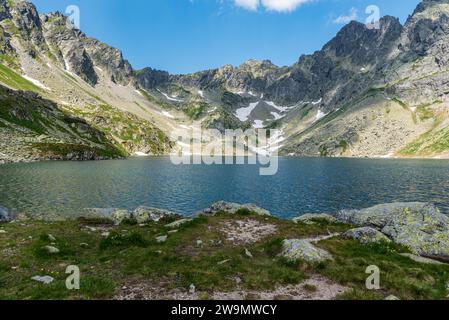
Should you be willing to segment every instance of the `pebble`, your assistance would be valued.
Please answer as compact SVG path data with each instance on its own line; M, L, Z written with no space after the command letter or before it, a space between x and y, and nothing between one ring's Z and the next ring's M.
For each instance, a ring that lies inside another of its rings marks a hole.
M53 246L46 246L44 247L43 247L48 253L52 254L56 254L60 252L61 251L57 248Z
M49 284L53 282L54 280L54 278L50 276L35 276L31 278L32 280L40 282L45 284Z
M194 284L191 284L189 288L189 292L190 294L194 294L196 292L196 288Z

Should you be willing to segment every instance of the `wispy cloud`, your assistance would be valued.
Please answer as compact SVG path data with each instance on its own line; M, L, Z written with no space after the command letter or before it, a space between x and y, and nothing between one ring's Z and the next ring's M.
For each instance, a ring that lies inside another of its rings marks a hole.
M284 12L289 12L293 11L303 4L314 0L234 0L235 5L249 10L256 11L261 7L264 7L267 11Z
M346 24L352 21L357 20L358 16L358 10L352 7L348 15L341 15L333 21L334 23L339 24Z
M255 11L258 9L260 2L260 0L235 0L235 4L240 7L250 10Z

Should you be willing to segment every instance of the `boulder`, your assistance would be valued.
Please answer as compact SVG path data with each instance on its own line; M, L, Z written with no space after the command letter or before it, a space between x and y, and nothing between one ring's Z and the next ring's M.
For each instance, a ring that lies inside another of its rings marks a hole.
M44 284L51 284L54 280L54 278L50 276L35 276L31 278L32 280L43 283Z
M0 222L8 222L12 220L12 215L10 211L7 208L0 206Z
M162 236L160 236L156 238L157 243L163 243L167 241L168 237L169 236L164 235Z
M215 203L208 208L205 209L198 214L202 215L214 215L220 212L226 212L231 214L235 214L240 210L247 210L262 216L271 216L270 212L257 206L253 204L240 204L221 201Z
M310 225L313 224L318 220L324 221L330 223L336 223L338 220L333 216L329 214L305 214L293 219L293 222L298 223L302 223Z
M360 228L352 229L343 234L344 238L357 240L361 243L363 244L367 244L383 242L392 242L389 238L379 231L373 228L369 227L362 227Z
M132 218L132 216L130 212L126 210L117 210L112 213L111 218L113 221L115 225L120 225L123 221L128 220Z
M193 220L191 219L183 219L170 223L166 225L165 226L165 227L170 229L174 229L178 228L187 223Z
M297 239L290 240L283 240L283 250L281 255L290 261L295 261L302 260L308 262L315 263L322 262L328 260L333 260L333 259L330 253L313 245L310 241Z
M449 257L449 217L440 213L440 211L434 205L426 203L394 203L390 204L385 204L362 210L345 210L338 212L335 216L339 221L360 226L366 226L374 228L380 231L396 243L403 245L410 249L413 254L432 257L438 259L445 259Z
M53 246L45 246L42 248L50 254L57 254L61 251L59 249Z
M157 222L164 218L171 217L180 217L179 215L173 212L167 210L161 209L142 206L140 206L134 210L133 215L134 219L136 219L137 223L141 223L140 224L144 223L153 222L151 221Z

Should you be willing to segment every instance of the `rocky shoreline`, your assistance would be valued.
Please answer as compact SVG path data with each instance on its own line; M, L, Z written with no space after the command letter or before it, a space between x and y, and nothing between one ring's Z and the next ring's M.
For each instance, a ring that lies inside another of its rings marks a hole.
M429 281L437 288L436 277L446 285L449 281L449 228L449 217L441 213L434 205L425 203L399 203L385 204L361 210L347 210L326 214L306 214L291 220L284 220L273 217L268 211L251 204L239 204L220 201L192 216L186 217L167 210L147 207L139 207L132 211L115 208L98 208L86 209L76 221L43 222L22 219L5 208L0 207L0 252L8 252L16 250L1 239L19 233L24 229L37 228L41 234L28 240L35 253L63 263L69 242L82 241L81 247L99 251L95 254L102 256L106 249L113 250L129 246L131 251L118 251L127 262L140 258L132 256L133 250L141 250L139 255L151 253L151 258L138 263L148 264L151 260L160 261L161 266L152 266L154 274L165 274L153 279L151 285L145 280L140 280L132 285L120 283L120 289L114 289L115 299L161 299L170 298L200 299L203 293L214 299L227 298L241 298L259 291L258 297L273 298L283 292L287 298L300 299L308 298L316 299L357 298L364 283L342 280L342 273L348 278L354 277L353 264L360 260L367 264L379 264L379 268L392 268L392 272L404 273L402 277L413 279L418 269L429 275L423 280L431 288ZM251 284L243 290L241 280L224 291L215 289L215 284L207 283L210 276L200 276L204 268L214 270L217 283L221 283L229 277L228 272L238 279L251 279ZM405 299L421 295L412 290L403 292L394 289L402 280L398 278L383 294L376 293L376 299L397 296ZM160 282L168 281L171 287L180 280L171 276L175 274L183 274L181 283L190 282L191 272L198 273L192 286L197 289L179 287L175 290L160 287ZM265 268L267 263L270 271L259 280L250 274L257 271L241 267ZM296 277L302 268L306 268L307 278L312 279L298 287ZM184 256L181 265L170 267L167 259L176 259L178 255ZM309 281L318 285L316 295L306 290ZM261 288L257 290L251 288L267 281L272 291ZM285 283L279 279L281 270L290 274ZM87 264L97 263L97 255L86 259ZM134 277L142 277L139 267L135 265L132 270L136 273ZM200 268L195 271L183 269L182 264L193 264L190 268ZM90 244L85 236L93 237L100 245ZM52 274L37 274L32 277L51 277L56 281ZM331 287L336 296L325 294ZM366 298L372 293L364 292L360 299ZM116 259L116 253L107 259ZM361 267L356 272L366 271ZM167 275L164 268L171 270ZM67 242L60 242L64 236ZM163 296L155 291L164 292Z

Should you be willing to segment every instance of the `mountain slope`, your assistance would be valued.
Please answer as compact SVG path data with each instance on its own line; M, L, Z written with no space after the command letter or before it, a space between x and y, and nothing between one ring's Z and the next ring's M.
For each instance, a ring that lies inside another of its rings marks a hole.
M445 0L424 0L403 27L398 19L388 16L381 19L377 28L356 22L348 23L323 49L308 56L302 56L293 66L280 68L267 61L249 61L238 67L229 66L188 75L173 75L148 69L142 70L137 82L147 90L163 89L170 93L171 88L176 87L171 97L177 97L179 91L199 92L218 105L224 106L228 113L237 117L242 125L250 125L256 128L264 127L281 129L284 137L281 153L285 154L313 156L400 157L447 157L449 153L448 145L445 141L448 135L448 88L447 84L448 58L448 38L449 2Z
M172 75L167 72L152 69L134 70L118 50L89 37L73 27L65 16L59 13L39 14L30 2L0 0L0 83L11 89L32 91L57 104L58 109L74 117L82 118L90 126L103 133L109 143L123 154L166 154L175 146L171 134L175 129L186 128L197 130L204 128L218 129L275 128L280 130L281 154L312 156L396 157L449 157L448 73L449 69L449 0L424 0L403 26L396 18L387 16L381 19L377 27L354 22L348 24L320 50L311 55L301 56L293 66L279 67L268 61L249 60L238 67L227 65L221 68L184 75Z

